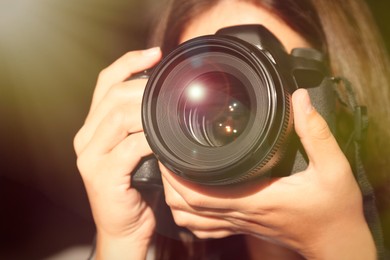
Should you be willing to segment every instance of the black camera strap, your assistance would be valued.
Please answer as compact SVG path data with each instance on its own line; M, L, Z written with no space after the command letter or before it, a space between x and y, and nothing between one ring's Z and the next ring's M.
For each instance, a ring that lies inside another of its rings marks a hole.
M368 127L368 119L367 110L365 106L358 105L358 103L351 82L345 78L341 77L334 77L330 79L334 82L335 90L340 102L352 112L354 125L351 133L346 143L342 149L346 153L351 149L353 149L352 158L351 158L354 174L363 196L363 206L365 218L368 224L374 239L377 249L378 259L384 259L384 244L382 230L379 216L376 204L376 200L374 190L366 174L362 159L362 141L365 139L366 131Z

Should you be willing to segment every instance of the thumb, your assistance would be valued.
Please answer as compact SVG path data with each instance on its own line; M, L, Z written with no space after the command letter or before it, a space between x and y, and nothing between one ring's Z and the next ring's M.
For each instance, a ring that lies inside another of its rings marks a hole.
M308 157L311 165L317 168L322 168L333 165L338 163L345 162L345 157L333 135L324 119L312 105L307 89L299 89L294 92L292 97L294 114L295 130L298 135Z

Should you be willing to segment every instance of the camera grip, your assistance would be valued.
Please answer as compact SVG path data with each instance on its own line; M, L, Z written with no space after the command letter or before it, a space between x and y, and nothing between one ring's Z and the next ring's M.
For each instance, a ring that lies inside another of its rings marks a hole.
M337 136L336 125L336 98L334 90L334 83L330 77L326 77L319 86L307 88L311 101L313 105L321 116L325 119L333 135ZM297 142L296 144L298 148L292 170L292 173L300 172L306 169L308 165L308 159L303 147L301 143Z
M162 181L158 163L157 159L152 155L142 159L138 166L132 174L132 186L138 189L147 189L162 188Z
M161 175L158 164L158 160L153 155L149 155L151 156L144 157L138 165L136 169L132 172L131 177L131 186L139 190L152 189L158 189L162 188L162 184ZM143 79L147 80L149 77L150 72L151 74L152 69L146 70L132 75L128 80L130 81L132 80Z
M158 161L152 154L151 156L145 157L139 164L136 170L132 174L131 185L139 191L146 203L152 207L156 218L156 232L162 235L179 241L183 235L192 236L194 240L198 239L188 230L175 224L171 211L165 200L160 170L159 169Z

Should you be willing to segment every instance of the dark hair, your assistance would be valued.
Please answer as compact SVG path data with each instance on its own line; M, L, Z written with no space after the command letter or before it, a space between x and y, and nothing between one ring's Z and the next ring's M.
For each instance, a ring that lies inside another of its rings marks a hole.
M370 10L364 0L237 0L261 6L276 14L288 25L302 36L314 47L322 51L327 55L333 75L347 77L352 84L358 98L358 102L368 107L370 122L364 149L365 153L364 160L369 178L376 192L380 212L384 227L390 227L389 218L385 219L386 215L390 216L389 209L384 207L390 203L389 189L390 181L387 171L387 161L390 157L390 95L389 87L390 79L390 63ZM203 12L218 4L221 0L170 0L153 35L151 44L161 46L164 53L168 53L178 45L181 34L190 21Z

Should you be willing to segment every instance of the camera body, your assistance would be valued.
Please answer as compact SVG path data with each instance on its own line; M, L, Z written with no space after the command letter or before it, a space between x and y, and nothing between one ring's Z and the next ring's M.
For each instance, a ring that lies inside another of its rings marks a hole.
M214 35L202 36L183 43L170 53L147 76L148 80L143 99L142 110L143 126L147 140L154 153L154 158L146 158L132 175L132 181L134 186L150 188L161 183L157 160L175 174L189 181L204 185L230 185L259 178L288 175L306 168L307 160L293 130L293 114L291 100L292 93L299 88L307 88L314 107L319 111L333 130L335 101L331 80L327 80L329 71L322 53L310 48L298 48L288 54L278 39L262 25L241 25L221 29Z

